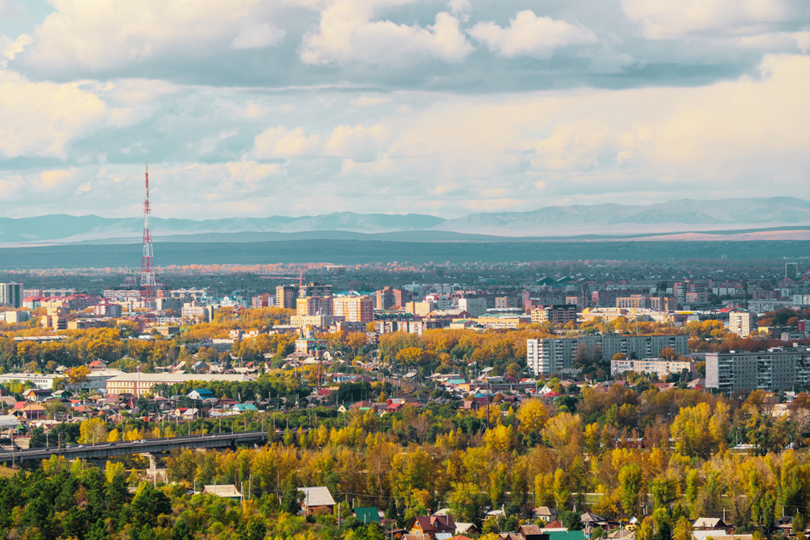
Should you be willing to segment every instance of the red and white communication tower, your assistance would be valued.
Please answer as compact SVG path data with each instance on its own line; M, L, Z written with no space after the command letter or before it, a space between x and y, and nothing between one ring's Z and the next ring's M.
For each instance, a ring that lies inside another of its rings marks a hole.
M155 299L156 291L156 283L153 256L153 250L150 223L149 185L148 168L146 164L145 181L144 220L143 241L142 267L140 283L141 291L141 300L145 302L151 302Z

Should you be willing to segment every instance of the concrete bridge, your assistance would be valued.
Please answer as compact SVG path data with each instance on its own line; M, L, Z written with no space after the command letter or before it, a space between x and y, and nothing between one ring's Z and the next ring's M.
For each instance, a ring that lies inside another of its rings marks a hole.
M69 460L78 459L105 459L117 456L132 454L156 454L169 452L174 449L199 448L235 448L239 445L264 444L267 440L267 433L263 431L249 431L232 433L148 439L144 440L81 445L61 448L52 447L48 448L32 448L12 452L6 451L0 452L0 463L21 463L27 461L47 459L54 455L62 456Z

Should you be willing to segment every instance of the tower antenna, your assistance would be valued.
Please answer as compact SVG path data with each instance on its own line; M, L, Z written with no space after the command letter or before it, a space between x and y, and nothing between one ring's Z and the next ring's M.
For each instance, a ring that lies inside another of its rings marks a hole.
M141 300L146 303L150 303L154 300L156 291L156 283L153 256L153 250L150 223L150 215L151 211L149 199L149 188L148 165L147 163L145 174L145 190L144 213L143 245L141 277L140 282L141 291L140 292Z

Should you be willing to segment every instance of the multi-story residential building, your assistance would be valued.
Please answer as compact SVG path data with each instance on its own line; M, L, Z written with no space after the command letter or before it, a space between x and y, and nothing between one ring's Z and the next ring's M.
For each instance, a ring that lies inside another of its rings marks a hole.
M787 279L796 280L798 277L798 263L792 262L794 263L785 263L785 276Z
M495 298L495 309L506 309L516 307L516 302L511 298L507 296L500 296Z
M729 331L743 337L748 337L752 331L756 329L754 313L748 312L734 311L729 313Z
M532 369L536 376L549 376L563 369L573 367L575 356L578 351L594 356L598 355L601 342L601 336L587 336L578 338L534 339L527 340L527 363Z
M611 360L611 375L615 376L627 372L653 374L657 375L660 380L663 380L671 374L679 374L686 370L693 375L694 371L695 362L689 361L666 360L659 358L648 358L640 360L629 359L615 360Z
M660 357L662 349L671 348L676 355L686 355L688 351L688 337L684 335L662 335L642 336L602 335L573 338L527 339L527 364L532 367L536 376L553 374L562 369L572 367L578 354L603 361L610 361L616 354L621 353L627 358L643 358Z
M11 282L7 283L0 283L0 305L6 305L14 308L18 308L22 307L23 297L23 287L22 283Z
M296 300L299 294L298 287L293 285L276 286L276 306L287 309L297 309Z
M730 351L726 353L715 352L706 354L706 387L728 393L739 391L751 391L760 389L767 391L781 391L797 388L803 388L810 385L810 351L805 347L796 346L792 348L775 348L760 352Z
M122 313L122 307L120 304L108 302L106 301L93 306L94 315L98 316L111 317L116 318L121 317Z
M536 309L531 312L531 323L541 323L550 322L559 325L564 325L571 321L576 322L577 318L577 306L574 304L557 304L559 305L544 306L540 308Z
M332 295L333 286L317 282L311 282L300 287L299 292L299 298L315 296L320 297L327 297Z
M395 289L391 287L384 287L384 288L376 292L376 309L389 309L395 306L404 307L410 299L410 294L408 291L400 289Z
M677 355L688 355L688 335L642 335L638 336L628 335L604 335L602 339L602 361L611 361L616 354L623 354L628 358L644 358L659 357L662 350L669 348Z
M487 307L487 302L486 298L476 297L463 297L458 299L458 308L469 313L471 316L476 317L486 313Z
M364 322L366 323L374 321L374 300L369 296L352 297L350 296L343 297L333 297L333 314L336 318L342 316L346 321L353 322Z
M454 307L452 299L448 295L444 294L438 294L434 293L426 296L423 300L431 303L435 306L433 310L443 310L450 309Z
M25 322L31 319L31 311L20 310L22 311L8 311L0 314L0 320L8 324L12 324Z
M309 296L296 298L296 313L303 316L322 315L329 316L333 315L333 297L329 296L325 297L319 296Z
M647 295L632 295L625 297L618 297L616 300L616 307L624 309L649 309L655 311L674 311L677 307L677 301L673 298L662 297Z
M44 328L49 328L55 330L63 330L67 329L67 310L63 307L49 307L47 310L46 315L42 315L41 324Z
M406 303L405 307L405 311L414 315L423 317L428 315L428 314L436 309L436 305L429 301L425 301L421 302L410 302Z
M251 298L251 308L256 309L265 308L270 307L275 305L275 297L268 293L264 293Z

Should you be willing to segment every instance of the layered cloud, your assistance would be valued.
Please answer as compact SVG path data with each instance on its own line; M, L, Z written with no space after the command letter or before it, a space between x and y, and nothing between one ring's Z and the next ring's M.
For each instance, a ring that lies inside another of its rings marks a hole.
M679 197L786 194L810 198L806 176L810 163L806 126L810 120L810 4L802 0L664 0L604 2L593 0L539 4L474 0L286 0L279 2L201 0L190 10L185 0L147 0L132 5L111 0L52 1L52 11L25 27L26 10L10 1L0 25L0 216L65 212L132 215L139 213L143 161L151 164L156 212L177 217L313 213L313 209L365 211L375 206L401 212L422 211L451 216L484 209L529 209L551 203L642 200L658 201Z

